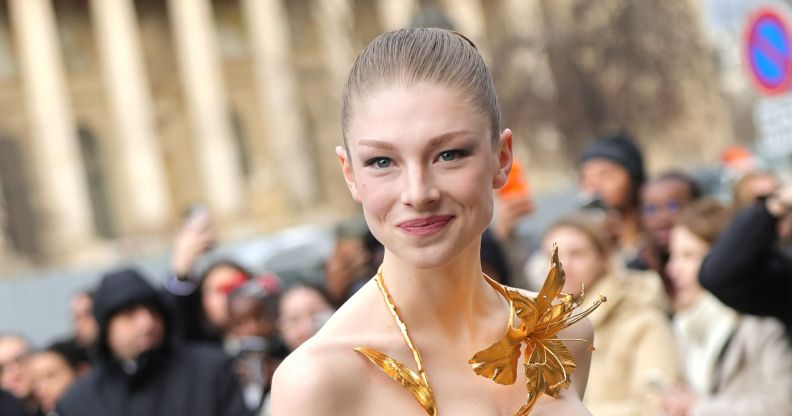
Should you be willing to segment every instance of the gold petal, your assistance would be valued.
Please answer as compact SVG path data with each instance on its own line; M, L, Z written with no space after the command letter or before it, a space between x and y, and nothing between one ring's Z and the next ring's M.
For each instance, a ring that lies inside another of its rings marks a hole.
M397 360L387 355L375 350L365 347L359 347L354 349L365 356L373 363L382 369L389 377L398 382L412 394L415 399L419 402L429 415L433 416L437 416L437 406L431 389L425 381L416 373Z
M554 244L553 249L551 267L543 286L538 295L536 301L540 315L549 308L555 298L560 294L565 282L565 273L558 257L558 246Z
M525 335L520 331L514 328L509 328L505 337L489 347L475 354L469 361L476 374L492 379L499 384L510 385L516 381L517 371L517 365L519 360L521 343Z
M539 318L539 312L537 307L536 300L528 297L516 290L508 290L507 293L508 298L513 304L515 312L525 326L529 328L533 328Z
M542 368L542 378L546 384L544 393L557 398L560 388L566 388L571 382L570 376L576 370L576 365L570 352L561 340L547 340L542 344L545 359Z
M515 416L520 415L528 415L536 403L538 399L543 393L545 389L545 383L541 369L541 364L531 363L531 362L536 360L541 347L537 346L532 350L531 354L526 354L525 366L527 396L526 403L520 408Z

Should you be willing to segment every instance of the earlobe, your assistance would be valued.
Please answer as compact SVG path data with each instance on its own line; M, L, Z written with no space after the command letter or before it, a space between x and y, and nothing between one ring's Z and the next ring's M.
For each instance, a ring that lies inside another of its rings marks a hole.
M499 189L504 185L512 167L513 159L512 145L513 137L512 131L509 129L505 129L501 134L497 145L498 147L497 153L498 167L497 171L493 179L493 189Z
M356 202L360 202L351 162L348 157L347 151L341 146L337 146L335 151L340 163L345 182L348 189L353 198Z

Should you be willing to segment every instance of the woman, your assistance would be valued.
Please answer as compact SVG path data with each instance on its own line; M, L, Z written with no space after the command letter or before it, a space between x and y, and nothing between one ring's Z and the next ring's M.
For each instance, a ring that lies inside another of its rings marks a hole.
M684 367L685 384L669 388L664 399L666 414L673 416L696 415L792 415L792 352L781 323L775 319L743 315L724 305L701 287L698 278L700 267L711 246L731 219L728 210L713 199L703 199L694 203L682 212L676 226L671 230L669 272L675 292L673 325L679 345L686 359Z
M286 289L281 296L278 309L278 329L287 349L292 351L316 334L332 315L335 310L328 294L321 286L305 281L297 281Z
M514 363L524 360L511 339L504 338L505 325L512 322L516 295L481 276L480 238L492 219L494 189L503 186L512 164L512 132L500 129L500 114L491 76L475 46L460 34L438 29L411 28L387 33L374 40L358 57L345 89L342 122L345 146L336 149L346 183L354 199L361 204L369 228L386 249L380 272L339 309L320 331L289 356L274 375L272 415L474 415L513 414L526 402L526 375L510 371L487 373L488 365L480 365L484 355L501 345L515 347ZM569 342L564 358L575 359L578 368L565 383L542 384L548 380L532 377L530 382L545 387L559 399L541 395L531 414L588 414L580 402L587 376L589 356L584 342ZM586 321L563 332L559 337L592 340L590 325ZM469 361L479 370L501 382L514 376L513 384L499 384L476 375ZM522 299L517 311L522 313L533 300ZM566 350L559 340L551 346ZM382 373L383 368L400 383Z
M584 289L590 293L607 293L608 301L591 318L597 337L597 350L592 359L591 372L584 404L597 416L632 415L656 415L660 409L660 386L677 381L679 374L679 362L675 349L675 343L668 320L657 301L662 295L663 289L659 276L652 272L638 274L634 271L627 275L613 255L613 249L602 222L582 213L557 220L548 230L543 240L544 251L549 252L553 244L558 244L560 258L564 266L567 279L564 291L578 298Z
M39 403L42 411L48 415L55 415L55 404L60 398L76 380L88 371L88 357L84 350L76 344L69 342L57 342L46 349L33 355L30 361L30 371L32 376L34 395Z
M166 286L177 312L177 321L182 335L186 341L213 344L218 346L222 345L228 331L229 320L228 315L228 295L231 290L240 286L252 278L252 274L242 266L234 261L221 259L210 263L196 281L184 281L177 284L190 289L182 292L175 291L168 287L176 278L172 278Z

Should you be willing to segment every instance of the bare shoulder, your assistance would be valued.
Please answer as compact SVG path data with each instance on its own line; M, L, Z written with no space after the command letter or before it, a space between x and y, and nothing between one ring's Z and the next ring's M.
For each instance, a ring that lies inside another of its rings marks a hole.
M356 404L354 398L359 396L365 385L356 375L362 374L362 362L356 356L354 350L346 348L344 343L337 343L330 340L310 340L287 357L275 372L272 388L272 402L271 415L276 416L341 415L355 414Z
M567 390L562 390L559 394L559 399L548 398L542 402L542 398L534 411L535 416L552 415L585 416L591 416L591 413L586 409L581 400L574 392Z
M379 346L373 326L382 320L375 308L371 307L371 288L367 285L341 307L317 334L287 357L277 369L273 379L272 396L272 416L345 415L359 414L362 403L368 398L369 383L365 381L370 369L366 359L355 351L356 347L370 345ZM383 315L388 312L383 308Z

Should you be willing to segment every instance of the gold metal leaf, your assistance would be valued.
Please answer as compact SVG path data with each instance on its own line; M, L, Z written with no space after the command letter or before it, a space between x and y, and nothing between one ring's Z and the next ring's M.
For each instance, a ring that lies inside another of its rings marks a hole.
M358 347L355 350L365 356L373 363L379 367L390 377L401 384L404 388L408 390L427 412L431 416L437 416L437 407L431 389L420 376L397 360L387 355L375 350L365 347Z

